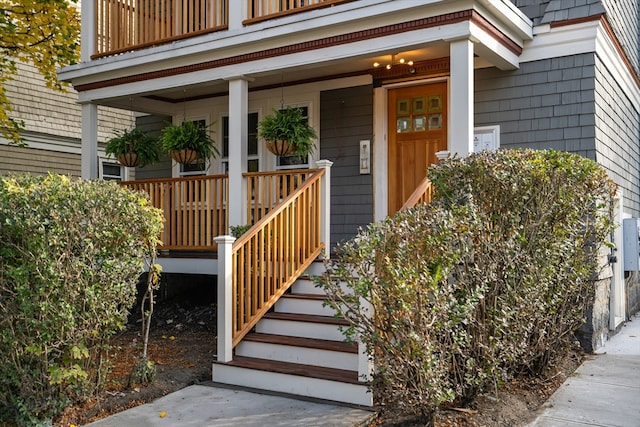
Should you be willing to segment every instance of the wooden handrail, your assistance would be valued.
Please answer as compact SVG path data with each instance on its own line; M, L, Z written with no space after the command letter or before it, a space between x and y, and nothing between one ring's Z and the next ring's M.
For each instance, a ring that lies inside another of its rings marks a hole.
M400 210L408 209L417 205L421 203L428 203L431 201L433 193L433 186L430 180L426 176L416 188L403 205Z
M321 252L324 246L321 240L321 179L325 173L324 169L313 171L312 175L280 204L265 215L248 231L232 244L232 344L234 348L240 341L296 280Z

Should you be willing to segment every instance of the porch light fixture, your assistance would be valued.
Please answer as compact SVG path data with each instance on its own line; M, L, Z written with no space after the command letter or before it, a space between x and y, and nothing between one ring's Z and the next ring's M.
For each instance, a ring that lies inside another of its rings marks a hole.
M411 66L415 63L411 60L407 61L403 58L401 57L397 59L395 54L391 54L391 61L387 63L384 65L377 61L373 63L373 67L375 68L379 68L383 66L388 70L390 70L393 66L402 65L406 65Z

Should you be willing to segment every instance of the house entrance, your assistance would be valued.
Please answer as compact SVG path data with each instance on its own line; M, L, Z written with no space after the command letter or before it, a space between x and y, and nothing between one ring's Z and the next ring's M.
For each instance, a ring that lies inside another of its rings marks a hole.
M388 214L392 215L399 210L425 176L427 167L433 163L437 162L436 152L447 149L447 82L436 83L389 90L388 95L388 121L389 125L388 134L388 178Z

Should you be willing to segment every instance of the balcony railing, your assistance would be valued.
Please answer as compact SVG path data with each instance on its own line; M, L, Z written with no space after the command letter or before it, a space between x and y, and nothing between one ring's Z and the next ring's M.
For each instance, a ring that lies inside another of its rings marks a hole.
M333 5L354 0L247 0L247 9L244 15L239 13L231 14L229 8L242 8L242 0L95 0L95 44L93 57L111 55L137 49L166 43L183 38L195 36L229 28L229 15L237 16L243 20L236 23L237 27L281 16Z

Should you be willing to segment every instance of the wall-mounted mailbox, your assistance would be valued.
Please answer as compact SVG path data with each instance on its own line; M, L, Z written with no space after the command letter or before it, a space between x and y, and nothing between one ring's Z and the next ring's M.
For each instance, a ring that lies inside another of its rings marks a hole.
M623 220L623 246L624 268L625 271L640 271L640 218L629 218Z

